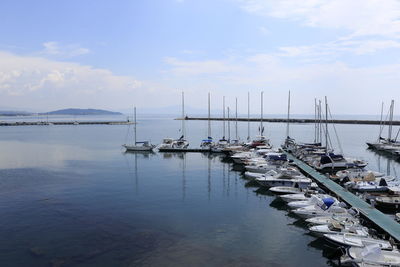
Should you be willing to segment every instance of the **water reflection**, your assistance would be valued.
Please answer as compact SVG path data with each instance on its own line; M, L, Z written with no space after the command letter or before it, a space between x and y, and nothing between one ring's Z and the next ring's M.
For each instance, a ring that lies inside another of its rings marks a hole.
M54 144L38 143L15 141L0 141L0 145L2 153L0 153L0 169L36 168L60 168L65 167L68 161L80 161L103 160L97 156L100 154L104 156L113 152L112 150L106 150L102 149L96 150L87 149L78 145L66 145Z

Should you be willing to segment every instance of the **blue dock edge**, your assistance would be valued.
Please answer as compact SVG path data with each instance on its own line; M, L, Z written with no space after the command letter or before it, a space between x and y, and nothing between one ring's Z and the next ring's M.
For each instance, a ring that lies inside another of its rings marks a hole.
M362 215L364 216L400 243L400 224L396 222L396 221L370 205L363 200L333 181L311 167L302 161L296 158L289 153L285 152L287 155L288 159L293 161L297 166L311 177L320 184L335 194L338 198L342 200L351 206L359 210Z

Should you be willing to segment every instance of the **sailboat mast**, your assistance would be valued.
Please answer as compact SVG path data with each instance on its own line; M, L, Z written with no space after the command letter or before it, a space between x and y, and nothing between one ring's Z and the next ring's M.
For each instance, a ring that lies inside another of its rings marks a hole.
M237 141L238 139L238 116L237 112L238 104L237 98L236 96L235 107L235 137Z
M378 138L378 142L380 142L382 132L383 122L383 114L384 106L384 102L382 102L381 109L380 125L380 129Z
M317 102L315 97L314 102L314 121L315 119L314 124L314 143L318 142L317 141Z
M288 107L287 120L287 124L286 135L288 139L289 137L289 127L290 111L290 91L289 89L288 100Z
M390 121L389 126L388 135L389 143L392 138L392 130L393 118L394 104L394 100L391 100L390 113Z
M261 93L261 114L260 129L260 136L264 135L263 134L263 90Z
M250 138L250 94L248 91L248 130L247 128L248 134L247 139L249 142Z
M319 130L319 141L322 145L322 102L323 101L319 100L319 128L318 126Z
M182 92L182 134L185 139L186 134L185 129L185 124L184 109L184 92Z
M137 134L137 128L136 113L136 106L134 106L134 145L136 145L137 141L137 136L136 138Z
M328 154L328 107L327 98L325 95L325 133L326 149L326 154Z
M230 144L230 138L231 140L230 133L230 109L231 108L227 107L227 112L228 126L228 140Z
M225 96L223 96L223 139L225 139L225 127L226 129L225 122Z
M211 137L211 130L210 115L210 93L208 93L208 138Z

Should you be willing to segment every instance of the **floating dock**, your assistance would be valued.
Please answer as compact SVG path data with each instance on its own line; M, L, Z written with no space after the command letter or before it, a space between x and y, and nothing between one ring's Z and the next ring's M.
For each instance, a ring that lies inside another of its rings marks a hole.
M321 185L329 190L333 193L339 198L351 206L359 210L361 214L371 221L373 223L391 236L399 242L400 240L400 224L393 219L383 213L370 205L366 202L352 193L345 189L341 186L314 169L302 161L296 158L291 154L286 152L288 159L293 161L299 168L310 176L315 180Z
M380 125L382 121L376 120L340 120L337 119L333 120L328 120L328 123L339 124L357 124L376 125ZM281 123L287 123L288 121L287 119L283 118L264 118L262 119L264 122ZM315 123L315 119L289 119L290 124L291 123ZM237 118L237 121L246 121L257 122L261 121L261 118ZM208 120L208 118L204 117L186 117L183 119L188 120ZM223 121L224 119L225 118L220 118L214 117L215 118L210 118L210 120L215 121ZM393 125L400 125L400 121L393 121ZM226 117L225 120L236 121L236 118L229 118L228 120ZM182 120L182 118L175 118L178 120ZM325 124L325 119L324 122Z
M122 125L133 124L133 122L125 121L61 121L41 122L6 122L2 121L4 122L0 122L0 126L40 126L61 125Z

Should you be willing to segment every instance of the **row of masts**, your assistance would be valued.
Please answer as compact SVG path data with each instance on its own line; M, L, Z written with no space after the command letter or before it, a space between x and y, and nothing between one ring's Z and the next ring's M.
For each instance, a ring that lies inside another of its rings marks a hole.
M225 96L223 96L223 135L222 139L225 139L226 135L226 128L228 129L228 140L232 139L231 138L230 133L230 107L225 107ZM208 117L207 115L208 123L208 129L207 134L209 139L212 138L211 125L211 94L209 91L208 96ZM236 96L235 101L235 140L239 140L238 131L238 100ZM184 92L182 92L182 117L181 127L182 135L186 137L185 125ZM262 136L264 132L263 119L263 96L264 92L262 90L261 95L261 116L259 129L259 135ZM250 94L248 91L247 108L248 113L247 117L248 119L247 136L247 140L250 140ZM290 102L290 90L289 92L289 104ZM228 122L226 127L226 119L227 117ZM288 119L289 117L289 108L288 110Z

